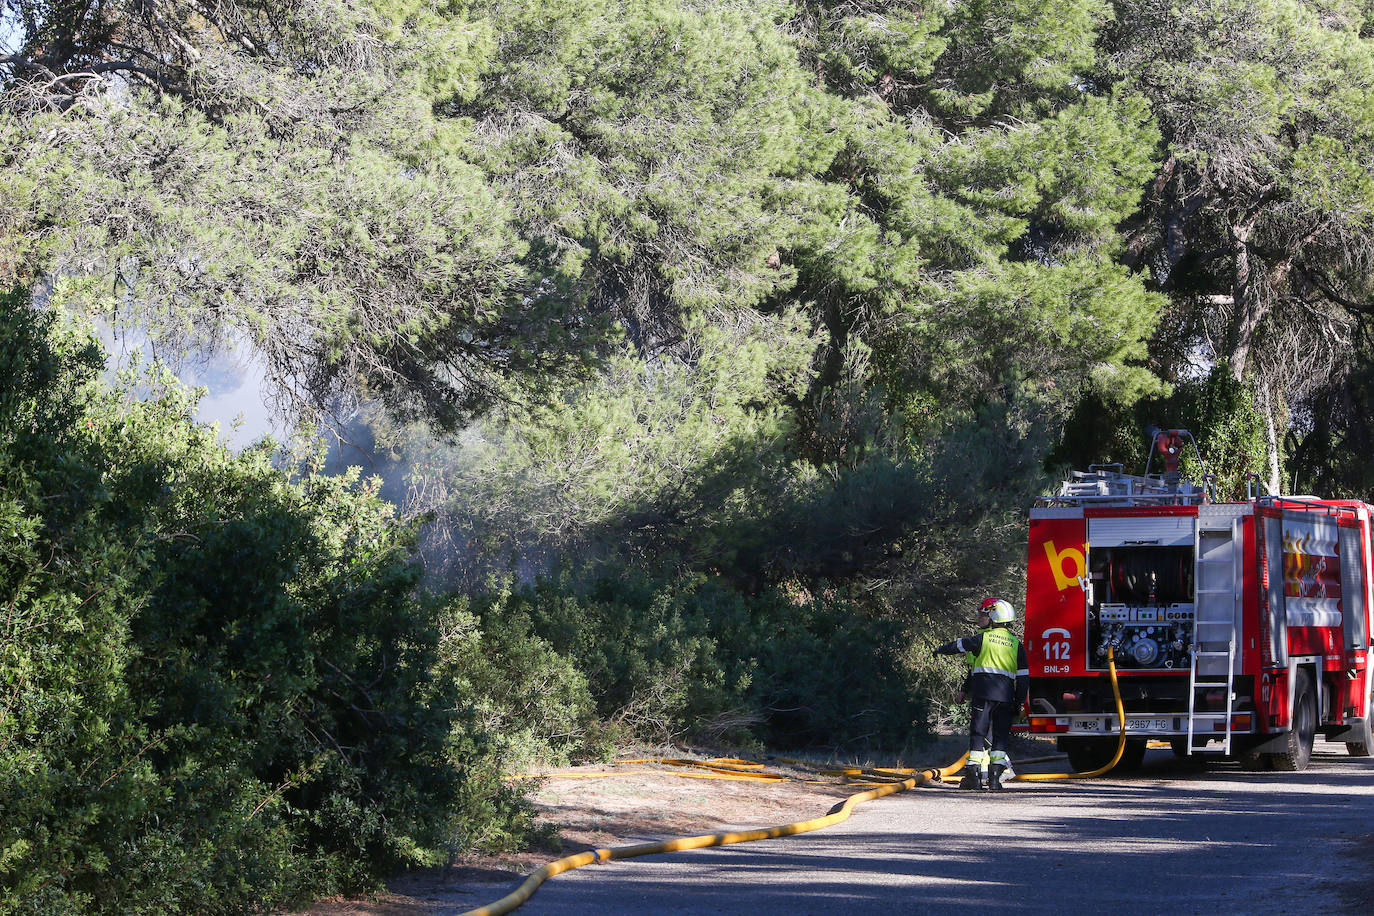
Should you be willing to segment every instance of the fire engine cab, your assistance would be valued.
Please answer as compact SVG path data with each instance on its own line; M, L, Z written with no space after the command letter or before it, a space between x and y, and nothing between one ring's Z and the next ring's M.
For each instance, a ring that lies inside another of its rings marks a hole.
M1185 445L1197 446L1188 430L1151 430L1151 454L1143 476L1126 475L1118 464L1073 473L1056 495L1039 498L1030 515L1024 640L1030 665L1029 731L1055 735L1076 770L1106 765L1116 750L1119 726L1107 660L1112 648L1125 712L1126 746L1120 766L1138 766L1150 739L1168 740L1178 755L1208 753L1233 757L1256 769L1305 769L1317 734L1346 745L1351 756L1369 756L1374 749L1371 727L1371 507L1356 501L1249 495L1245 501L1219 502L1209 474L1198 484L1183 481L1177 467Z

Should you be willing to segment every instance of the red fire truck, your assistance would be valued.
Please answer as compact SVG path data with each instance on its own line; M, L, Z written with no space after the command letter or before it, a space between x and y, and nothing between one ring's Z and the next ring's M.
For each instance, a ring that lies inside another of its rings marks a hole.
M1030 516L1024 637L1030 665L1029 731L1054 735L1077 771L1107 764L1117 748L1119 727L1109 675L1108 649L1112 647L1126 716L1127 744L1119 767L1138 765L1150 739L1168 740L1179 755L1207 753L1233 757L1256 769L1305 769L1317 734L1346 745L1351 756L1369 756L1374 749L1371 709L1371 507L1358 501L1252 495L1242 502L1218 502L1208 474L1200 485L1183 481L1177 467L1184 447L1195 444L1187 430L1151 430L1151 454L1143 476L1127 475L1118 464L1074 473L1057 494L1039 499Z

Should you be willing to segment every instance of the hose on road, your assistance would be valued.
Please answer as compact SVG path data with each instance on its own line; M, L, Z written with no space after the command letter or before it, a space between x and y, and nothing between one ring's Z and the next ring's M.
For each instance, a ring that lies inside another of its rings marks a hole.
M849 796L821 817L773 827L734 832L723 832L627 846L598 849L568 856L547 864L533 872L511 893L488 905L467 911L461 916L497 916L511 912L526 902L545 881L559 874L595 863L796 835L821 829L848 819L856 806L874 799L901 792L958 774L964 767L968 757L967 752L955 762L945 767L920 770L910 777ZM1085 773L1022 774L1013 778L1018 781L1032 781L1091 777L1107 772L1119 762L1125 747L1125 717L1114 662L1114 653L1109 649L1109 669L1120 725L1120 736L1116 753L1107 765ZM730 761L735 767L747 762Z
M835 806L823 817L773 827L734 832L724 832L635 845L600 849L568 856L547 864L534 872L513 892L489 905L468 911L462 916L498 916L512 911L527 901L544 881L556 875L594 863L795 835L821 829L848 819L854 807L868 801L910 789L957 773L962 766L962 758L957 766L923 770L909 778L852 795Z

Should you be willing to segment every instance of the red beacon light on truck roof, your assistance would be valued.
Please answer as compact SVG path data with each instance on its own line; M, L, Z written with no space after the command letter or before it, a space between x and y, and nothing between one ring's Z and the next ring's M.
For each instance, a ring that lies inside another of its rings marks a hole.
M1160 455L1164 464L1164 474L1177 474L1185 437L1197 447L1190 432L1183 429L1162 430L1152 427L1149 432L1152 436L1153 449ZM1147 461L1147 477L1149 473L1149 462Z

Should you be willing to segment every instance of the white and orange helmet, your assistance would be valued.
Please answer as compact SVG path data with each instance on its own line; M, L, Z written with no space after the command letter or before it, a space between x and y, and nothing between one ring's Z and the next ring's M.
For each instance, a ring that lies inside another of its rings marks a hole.
M1003 599L995 597L987 597L982 603L980 610L988 615L994 623L1011 623L1014 619L1015 613L1011 604Z

